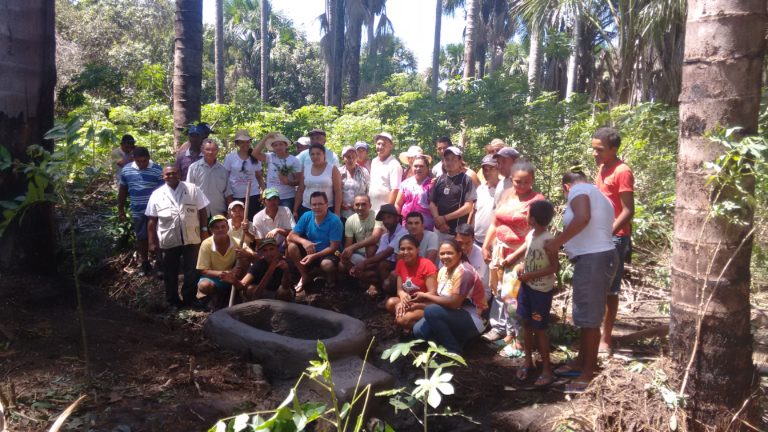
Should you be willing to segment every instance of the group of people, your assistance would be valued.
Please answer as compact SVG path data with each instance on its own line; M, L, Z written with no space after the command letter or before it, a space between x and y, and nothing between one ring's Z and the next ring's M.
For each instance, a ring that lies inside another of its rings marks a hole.
M489 341L504 340L504 354L525 357L517 377L524 380L535 370L532 351L539 350L543 368L533 385L548 386L557 374L574 377L569 391L581 392L596 373L598 351L610 349L624 260L629 248L634 201L632 171L616 156L621 141L616 129L597 129L590 144L599 170L592 185L582 172L565 173L562 183L567 201L563 231L555 235L549 229L556 210L534 187L536 168L516 150L497 138L487 145L478 172L463 160L463 151L444 136L435 141L436 162L417 145L394 157L394 136L383 131L373 137L374 156L369 159L369 146L364 140L343 148L339 157L326 147L326 132L316 128L295 142L296 155L289 153L292 141L279 132L269 133L255 145L247 131L241 130L234 135L235 149L218 163L219 143L209 138L211 130L205 123L188 129L189 140L177 151L175 162L162 168L150 160L148 151L127 135L114 155L119 187L118 212L123 219L128 196L143 271L150 272L148 252L162 250L162 270L168 304L175 307L209 305L224 307L232 292L244 300L271 297L289 301L306 288L322 283L331 288L339 284L361 286L393 314L395 323L406 334L435 341L454 352L460 352L465 343L479 335ZM559 264L558 252L562 247L573 264L573 320L582 330L579 358L554 370L549 363L549 343L546 332ZM180 265L185 281L179 294L178 277Z

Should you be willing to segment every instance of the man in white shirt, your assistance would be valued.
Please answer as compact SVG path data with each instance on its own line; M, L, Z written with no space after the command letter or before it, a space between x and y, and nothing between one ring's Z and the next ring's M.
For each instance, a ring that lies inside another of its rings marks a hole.
M180 181L178 169L173 164L163 168L163 177L165 184L152 192L148 201L145 214L148 218L149 252L163 251L163 276L166 293L166 299L170 307L191 306L194 302L197 290L198 274L196 267L199 247L202 240L208 237L207 215L206 207L209 203L202 191L194 184ZM179 297L178 288L179 264L183 258L184 280L182 290L183 304Z
M312 129L308 134L310 142L310 146L314 144L319 144L325 147L325 151L326 161L337 167L340 167L338 156L325 146L326 142L326 132L321 129ZM297 157L303 166L312 164L309 154L309 148L306 148L298 153ZM297 149L298 147L298 141L297 143Z
M485 180L476 190L477 200L475 204L475 212L473 217L475 230L475 243L481 247L483 243L488 229L492 222L494 217L495 198L495 191L499 182L497 163L492 155L486 155L481 162L483 176Z
M374 141L376 148L377 155L371 162L370 183L369 195L371 199L372 208L377 212L385 204L394 204L398 194L401 181L402 181L403 169L398 160L392 154L394 146L392 135L385 132L381 132L374 137Z
M219 149L217 142L210 140L205 140L202 146L203 159L196 162L191 165L187 174L187 182L197 185L203 192L210 203L208 207L208 216L220 215L226 215L228 205L233 199L233 194L229 178L229 173L225 167L217 161L217 157Z
M276 188L267 188L264 193L264 200L265 208L263 209L253 217L253 224L252 228L257 245L265 238L274 238L280 251L285 251L285 240L295 225L295 221L292 214L291 210L286 207L279 205L280 201L280 195Z

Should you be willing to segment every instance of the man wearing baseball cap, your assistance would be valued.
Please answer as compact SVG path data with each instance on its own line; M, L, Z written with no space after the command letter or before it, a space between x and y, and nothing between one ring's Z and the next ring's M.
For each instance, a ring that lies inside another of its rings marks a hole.
M456 228L459 224L467 222L476 200L476 188L473 181L463 168L463 158L461 149L451 145L443 153L442 161L445 172L436 181L430 192L430 210L434 219L434 225L440 241L455 237Z
M319 144L325 148L326 161L331 163L334 166L339 167L339 160L335 153L326 147L326 132L321 129L314 129L307 132L310 140L310 145ZM311 165L311 161L309 155L309 149L307 148L302 151L296 156L303 166Z
M504 147L497 151L493 156L497 163L497 168L498 172L504 179L500 186L496 188L494 198L495 205L496 203L497 205L501 197L502 192L512 186L511 171L513 165L520 158L520 153L515 149L511 147Z
M253 217L253 228L257 244L266 239L274 239L279 249L284 251L285 247L285 239L294 228L295 222L291 211L288 207L280 206L280 194L276 188L267 188L264 192L264 203L265 207Z
M362 167L366 168L366 169L370 174L371 165L371 161L368 156L369 146L365 141L357 141L354 146L357 153L357 164Z
M481 169L483 174L484 182L477 189L477 199L475 207L474 220L474 227L475 243L482 247L488 228L493 221L494 216L493 212L495 205L495 191L499 182L499 178L496 159L491 154L484 156L481 162Z
M265 298L293 302L294 294L291 283L291 275L290 266L281 253L274 238L265 238L259 243L258 250L261 257L252 264L243 278L239 280L230 276L227 281L233 285L243 296L246 301L250 301Z
M394 146L392 135L386 132L381 132L374 137L377 155L372 161L370 174L371 180L369 195L371 199L372 208L377 211L385 204L394 204L397 197L402 179L403 169L400 163L392 154Z

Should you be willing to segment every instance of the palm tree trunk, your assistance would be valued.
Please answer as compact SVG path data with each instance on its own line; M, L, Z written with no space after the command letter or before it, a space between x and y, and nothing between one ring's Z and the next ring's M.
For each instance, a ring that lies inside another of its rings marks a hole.
M355 17L354 22L350 22L349 29L346 39L347 44L345 48L346 65L346 69L348 77L349 89L349 102L359 99L360 81L360 60L361 48L362 30L363 22L362 17Z
M485 75L485 68L487 48L487 43L480 43L476 45L477 69L477 78L483 79Z
M672 268L672 296L670 338L671 356L685 376L680 392L689 395L686 406L688 430L724 430L755 388L750 327L750 263L752 240L751 230L753 209L744 204L743 226L722 218L710 216L712 204L724 198L746 204L745 198L734 191L714 193L708 179L712 173L702 167L723 155L725 148L707 138L706 134L719 126L729 127L740 126L744 135L756 134L760 106L761 74L766 45L761 36L768 22L765 0L689 0L680 110L680 126ZM748 422L755 410L755 403L744 409Z
M53 151L53 142L42 138L53 125L54 115L54 89L56 81L55 52L55 2L44 0L31 0L23 3L10 0L0 0L0 62L4 78L0 80L0 131L0 143L10 154L12 158L27 162L30 158L26 151L30 145L40 145L49 151ZM21 271L38 274L52 274L56 272L56 231L52 204L41 204L33 207L9 226L0 240L0 269L4 271ZM0 200L9 200L26 193L28 183L25 175L5 171L0 174Z
M530 102L537 95L539 88L539 71L541 59L540 40L541 31L536 24L531 24L530 33L530 45L528 59L528 74L527 78L528 84L528 101Z
M464 45L465 43L464 60L465 64L464 71L464 79L467 80L475 77L475 46L477 22L478 22L479 0L466 0L466 24Z
M174 25L175 37L173 96L174 144L177 149L183 141L184 131L190 123L200 120L202 65L203 26L202 21L202 0L176 0L176 12Z
M577 83L578 65L579 52L581 48L582 18L579 12L574 17L574 23L572 31L572 51L569 57L567 75L566 99L569 99L575 91Z
M442 0L435 0L436 5L434 39L432 65L432 71L431 94L433 99L437 97L437 93L439 81L439 71L440 63L439 65L441 46L440 40L441 40L440 32L441 34L442 10Z
M332 92L331 105L341 109L342 103L343 73L344 56L345 26L345 0L336 0L335 4L336 8L336 12L332 23L333 35L332 43L333 45L332 82Z
M216 0L215 5L216 12L215 27L215 63L216 97L216 103L221 104L225 103L224 98L224 47L223 24L223 0Z
M270 11L270 6L267 0L260 0L260 39L261 44L260 51L260 92L262 102L266 103L269 99L268 86L269 68L270 46L268 22Z

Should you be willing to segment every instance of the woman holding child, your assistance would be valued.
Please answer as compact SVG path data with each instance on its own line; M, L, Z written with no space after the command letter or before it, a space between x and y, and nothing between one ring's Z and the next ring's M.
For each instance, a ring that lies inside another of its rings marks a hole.
M420 241L412 235L408 234L399 239L399 259L394 270L397 276L397 296L387 299L386 307L389 312L395 315L395 324L409 332L415 323L423 317L426 304L413 301L415 293L420 292L437 293L437 270L433 262L419 255Z
M439 257L444 266L437 274L437 293L417 291L411 296L412 302L425 304L423 316L413 327L414 336L421 339L432 340L454 353L459 353L466 342L480 334L485 325L481 317L482 313L487 306L483 284L478 274L468 262L456 240L450 239L442 242L439 248Z

